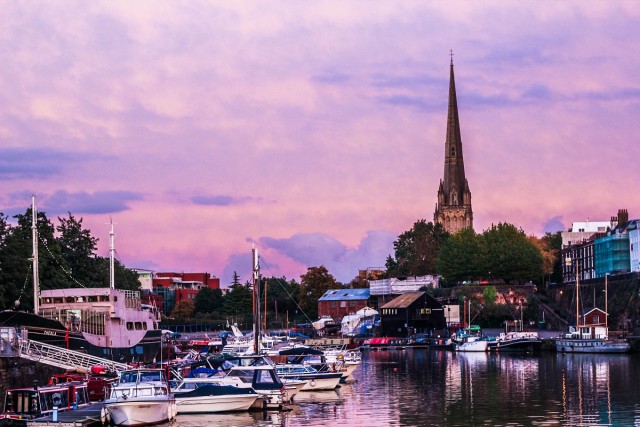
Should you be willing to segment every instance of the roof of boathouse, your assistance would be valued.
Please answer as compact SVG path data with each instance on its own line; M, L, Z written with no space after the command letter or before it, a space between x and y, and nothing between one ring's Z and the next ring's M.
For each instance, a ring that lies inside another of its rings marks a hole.
M319 298L319 301L334 301L357 300L368 300L370 296L370 290L367 288L358 288L354 289L331 289L326 291L323 296Z
M397 308L406 308L408 307L425 294L425 292L412 292L406 293L401 295L397 297L380 307L380 309Z

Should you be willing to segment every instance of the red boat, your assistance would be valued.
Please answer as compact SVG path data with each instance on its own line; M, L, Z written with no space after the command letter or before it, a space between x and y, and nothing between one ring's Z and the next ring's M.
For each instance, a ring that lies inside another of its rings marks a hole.
M50 377L48 384L49 386L60 385L72 382L84 382L87 386L88 396L90 401L103 401L110 393L111 389L111 385L117 381L117 375L109 372L102 366L96 365L91 368L90 372L68 371L62 374L57 374Z

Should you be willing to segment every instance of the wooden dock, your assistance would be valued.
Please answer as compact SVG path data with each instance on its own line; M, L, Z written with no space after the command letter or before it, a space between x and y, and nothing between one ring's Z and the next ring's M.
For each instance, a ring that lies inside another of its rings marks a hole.
M54 426L59 427L89 427L102 426L103 422L101 416L104 403L101 402L88 405L75 410L68 410L57 413L57 422L53 422L53 415L26 421L26 425L29 427L36 427L45 426L50 427Z

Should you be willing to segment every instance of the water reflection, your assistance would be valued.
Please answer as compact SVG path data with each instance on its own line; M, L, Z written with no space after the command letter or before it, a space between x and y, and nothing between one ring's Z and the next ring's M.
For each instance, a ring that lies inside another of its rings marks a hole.
M637 400L640 390L640 355L600 355L543 353L537 356L437 351L419 350L370 352L363 355L363 363L353 375L358 381L331 392L302 392L297 395L290 411L281 413L247 413L186 418L181 416L175 424L180 427L201 425L262 426L467 426L471 425L512 426L546 425L597 426L640 425L640 405Z

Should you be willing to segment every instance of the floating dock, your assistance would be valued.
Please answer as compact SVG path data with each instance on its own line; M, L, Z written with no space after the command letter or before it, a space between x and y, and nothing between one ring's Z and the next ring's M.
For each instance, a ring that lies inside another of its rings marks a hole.
M53 421L53 416L48 414L48 416L26 421L26 425L29 427L36 427L45 426L50 427L54 426L61 427L89 427L102 426L103 424L102 414L103 414L104 403L100 402L85 406L75 410L70 410L62 411L57 414L57 421Z

